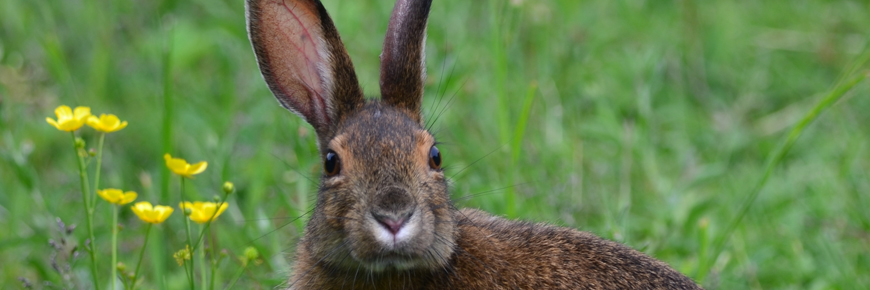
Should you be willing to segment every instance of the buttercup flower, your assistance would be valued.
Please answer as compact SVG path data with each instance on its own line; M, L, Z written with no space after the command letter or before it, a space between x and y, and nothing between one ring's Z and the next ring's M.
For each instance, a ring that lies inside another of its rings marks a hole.
M163 222L173 213L174 209L168 206L160 206L162 205L152 206L151 202L144 201L140 202L137 202L131 209L142 221L153 224L158 224Z
M189 216L190 219L195 222L201 224L212 221L222 214L228 207L228 205L225 201L218 210L217 205L219 204L212 202L181 202L180 206L182 210L186 208L191 210L191 214ZM217 210L217 213L214 212ZM211 216L214 215L214 218Z
M207 167L207 162L203 161L199 162L195 164L189 164L186 160L179 158L173 158L170 154L166 153L164 157L167 167L174 173L188 178L192 178L192 176L203 172Z
M133 201L137 198L137 193L132 191L123 192L122 190L116 189L105 189L103 190L98 190L97 193L105 200L111 203L119 205L123 205L129 203Z
M102 132L109 133L121 130L127 126L127 121L121 122L118 117L112 114L101 114L99 118L95 116L90 116L87 120L87 125L97 130Z
M90 107L76 107L74 111L68 106L63 105L55 108L55 113L57 117L57 120L46 118L46 121L51 125L60 130L68 132L74 131L78 129L83 125L84 125L90 115Z

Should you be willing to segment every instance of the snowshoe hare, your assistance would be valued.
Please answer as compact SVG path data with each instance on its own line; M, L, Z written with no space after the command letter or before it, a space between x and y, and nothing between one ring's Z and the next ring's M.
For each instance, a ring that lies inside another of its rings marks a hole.
M456 209L450 201L440 153L435 138L422 126L421 105L425 75L424 42L431 0L397 0L390 19L381 56L380 87L382 95L379 100L365 100L350 59L332 21L319 0L246 0L248 31L263 78L281 105L305 119L316 131L323 167L316 205L297 250L293 272L288 282L289 289L701 289L693 281L663 263L623 245L572 229L505 219L472 209Z

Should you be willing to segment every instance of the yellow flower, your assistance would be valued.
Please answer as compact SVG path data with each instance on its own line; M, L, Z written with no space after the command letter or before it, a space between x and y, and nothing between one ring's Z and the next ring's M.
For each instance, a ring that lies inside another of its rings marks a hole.
M59 130L70 132L78 129L83 125L84 125L90 115L90 107L76 107L74 111L69 107L65 105L55 108L55 113L57 116L57 120L46 118L47 122Z
M140 202L137 202L131 209L142 221L153 224L158 224L163 222L173 213L174 209L168 206L160 206L162 205L152 206L151 202L144 201Z
M182 202L179 207L183 210L186 208L191 210L190 219L195 222L201 224L211 221L215 219L219 216L228 208L228 204L225 201L218 210L217 205L219 204L212 202ZM212 218L213 214L215 216ZM214 212L217 210L217 213Z
M121 122L118 117L112 114L101 114L99 118L95 116L90 116L87 120L87 125L97 130L102 132L109 133L121 130L127 126L127 121Z
M164 157L167 167L174 173L191 179L193 174L194 175L201 173L206 170L207 166L207 162L203 161L199 162L195 164L189 164L186 160L178 158L172 158L171 154L166 153Z
M123 192L122 190L116 189L105 189L103 190L97 190L97 194L105 200L111 203L119 205L123 205L129 203L133 201L137 198L137 193L132 191Z

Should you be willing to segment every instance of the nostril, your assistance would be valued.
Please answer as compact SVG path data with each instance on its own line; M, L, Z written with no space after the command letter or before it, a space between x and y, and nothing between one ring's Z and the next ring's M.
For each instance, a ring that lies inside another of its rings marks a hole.
M398 219L393 218L379 215L374 215L376 221L393 234L397 234L405 224L407 220L407 217L398 218Z

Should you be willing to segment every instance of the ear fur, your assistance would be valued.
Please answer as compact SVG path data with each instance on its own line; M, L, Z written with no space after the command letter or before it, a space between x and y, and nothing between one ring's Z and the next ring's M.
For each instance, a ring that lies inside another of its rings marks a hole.
M361 106L364 100L353 66L336 29L321 2L317 0L246 0L247 30L262 74L269 87L282 106L302 117L313 126L318 135L321 146L327 143L340 119Z
M396 107L406 109L417 122L421 121L421 106L425 77L425 44L427 21L431 5L431 0L397 0L392 13L387 31L381 56L381 66L380 87L383 101Z

